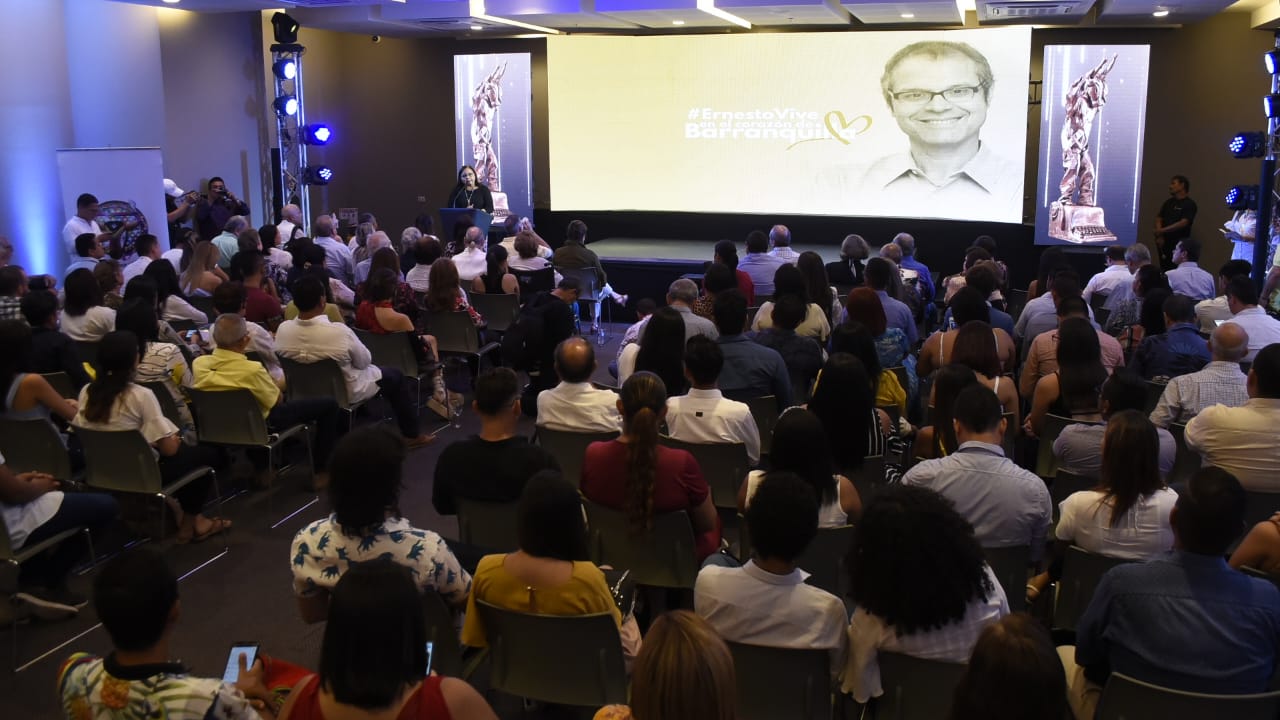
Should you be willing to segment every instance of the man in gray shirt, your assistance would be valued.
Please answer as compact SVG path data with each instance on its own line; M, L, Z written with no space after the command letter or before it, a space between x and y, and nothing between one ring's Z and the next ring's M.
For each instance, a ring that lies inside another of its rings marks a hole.
M973 525L978 542L985 548L1029 546L1032 561L1041 559L1051 515L1051 499L1043 480L1005 457L1001 444L1008 423L1003 417L1000 403L994 392L979 383L964 389L956 399L953 411L958 450L945 458L924 461L912 468L901 480L905 484L926 487L941 494L953 503L957 511Z

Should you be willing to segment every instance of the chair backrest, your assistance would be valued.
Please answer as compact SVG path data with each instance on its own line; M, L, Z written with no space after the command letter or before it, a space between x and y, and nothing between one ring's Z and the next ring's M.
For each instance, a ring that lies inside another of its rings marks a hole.
M492 665L491 684L494 689L522 697L550 703L579 706L597 706L627 702L627 679L623 663L620 638L616 622L610 613L573 616L556 616L522 613L501 608L477 599L475 607L483 622Z
M1164 720L1200 720L1204 718L1230 718L1234 720L1274 720L1280 712L1280 691L1245 695L1215 695L1196 693L1153 685L1113 671L1100 697L1096 718L1100 720L1137 720L1141 718L1160 718Z
M797 566L810 574L805 582L841 598L846 597L847 577L844 562L854 539L854 527L850 525L830 528L819 528L816 535L797 560Z
M1159 382L1152 380L1146 380L1146 400L1143 413L1149 415L1155 408L1167 387L1167 382Z
M949 716L955 689L965 672L966 664L924 659L893 652L878 652L878 662L884 694L876 700L875 720L935 720Z
M643 535L632 535L625 513L584 500L589 525L589 547L593 560L598 564L608 564L619 570L629 570L636 583L650 586L680 588L692 588L698 571L692 525L686 512L682 511L657 515L652 518L652 529Z
M1012 318L1016 321L1020 315L1028 300L1028 292L1025 290L1009 290L1006 295L1008 308L1008 312Z
M1038 437L1039 444L1037 453L1036 474L1043 478L1051 478L1056 474L1058 462L1053 452L1053 444L1061 432L1066 426L1077 422L1070 418L1053 414L1047 414Z
M1099 482L1098 478L1058 470L1049 487L1053 516L1057 518L1061 502L1074 493L1092 489L1098 486Z
M1176 450L1175 463L1168 479L1168 483L1185 482L1200 469L1203 463L1202 458L1198 452L1189 448L1185 441L1186 423L1173 423L1167 428L1175 441Z
M480 501L457 497L457 518L460 540L465 543L496 552L513 552L519 548L517 529L518 502L501 503Z
M665 436L661 436L660 443L665 446L690 452L696 459L706 481L711 488L714 505L718 508L736 509L738 491L748 472L750 467L745 445L741 443L692 443Z
M78 394L70 377L66 372L55 372L53 373L42 373L41 375L61 397L68 399L78 399Z
M426 591L423 596L424 613L426 621L427 641L432 643L431 669L442 676L458 677L462 670L462 659L461 646L452 614L439 594L433 591Z
M761 444L761 454L766 455L770 452L773 430L781 411L776 396L768 395L742 399L749 407L751 414L757 425Z
M830 720L832 707L832 689L829 651L817 649L795 649L768 647L726 642L733 657L735 671L739 720L776 720L781 717L796 720Z
M1007 457L1012 459L1014 457L1017 434L1020 428L1020 424L1016 420L1016 415L1012 412L1005 412L1001 414L1006 423L1006 431L1002 439L1001 445Z
M1004 590L1010 610L1014 612L1022 610L1025 604L1025 588L1028 577L1027 573L1030 560L1030 546L1015 546L999 548L982 548L987 562Z
M536 431L536 439L538 444L555 458L560 465L563 478L577 488L581 483L581 473L586 449L592 442L613 440L619 436L618 432L600 433L589 433L554 430L539 426Z
M5 462L14 473L38 471L48 473L60 481L72 480L72 471L68 452L58 431L50 421L45 419L14 420L10 419L0 419L0 451L4 456Z
M217 319L218 313L213 303L213 299L211 296L197 295L193 295L187 298L189 303L198 310L202 312L208 317L210 322Z
M500 333L506 332L515 321L519 312L519 296L513 294L483 293L474 293L469 296L471 304L486 319L488 331Z
M1074 630L1080 616L1087 607L1102 576L1112 568L1130 561L1091 553L1077 546L1071 546L1064 555L1062 574L1058 583L1053 614L1053 627L1068 630Z
M418 362L410 343L419 342L416 336L407 332L400 332L380 334L358 329L354 331L360 341L370 352L373 364L383 367L395 368L407 377L413 378L419 375Z
M602 300L601 289L602 284L594 267L574 268L557 267L556 270L565 278L576 278L580 284L579 295L579 300L593 302Z
M523 302L532 297L535 293L554 289L555 284L554 275L555 269L548 267L543 269L531 271L523 270L511 270L516 277L520 287L520 297Z
M269 432L258 402L248 389L240 389L215 391L187 389L192 402L199 440L203 443L230 445L242 445L261 446L269 443Z
M177 427L183 427L185 422L180 412L176 401L166 384L160 381L149 381L136 383L146 388L154 395L164 416Z
M480 348L479 335L469 313L464 310L445 312L429 312L428 324L431 334L436 337L438 350L442 353L476 354Z
M341 368L336 361L328 358L309 363L303 363L279 355L281 366L285 374L287 393L290 398L323 397L335 399L344 408L349 408L351 404L346 382Z
M99 341L74 341L73 345L75 356L81 363L85 363L95 368L96 366Z
M116 431L92 430L77 427L75 433L83 448L86 465L86 484L93 488L112 491L155 494L162 492L162 481L156 458L151 447L138 430Z

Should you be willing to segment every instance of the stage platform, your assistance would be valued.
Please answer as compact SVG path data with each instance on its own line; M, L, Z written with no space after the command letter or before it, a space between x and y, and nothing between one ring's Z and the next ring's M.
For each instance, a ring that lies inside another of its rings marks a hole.
M701 263L712 259L715 243L699 240L681 240L631 237L611 237L597 242L589 242L588 246L605 262L650 262L687 264L691 262ZM833 262L839 259L839 245L798 244L791 247L798 253L813 251L822 256L824 263ZM745 249L739 241L737 245L740 258L745 255Z

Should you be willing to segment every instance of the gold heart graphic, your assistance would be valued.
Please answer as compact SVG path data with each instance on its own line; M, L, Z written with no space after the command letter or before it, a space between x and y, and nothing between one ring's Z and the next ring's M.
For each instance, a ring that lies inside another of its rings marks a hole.
M842 111L834 110L827 113L824 118L824 122L827 129L835 139L846 145L850 144L850 140L846 135L850 128L856 124L861 125L858 129L852 132L852 136L857 136L867 131L873 122L869 115L860 115L850 119L846 119Z

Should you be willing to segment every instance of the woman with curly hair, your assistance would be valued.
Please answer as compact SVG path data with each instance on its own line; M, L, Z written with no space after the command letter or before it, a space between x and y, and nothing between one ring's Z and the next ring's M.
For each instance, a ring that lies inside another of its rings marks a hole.
M843 689L862 704L883 694L878 665L878 652L887 651L926 659L966 663L981 631L1010 612L1005 594L985 560L972 526L939 493L923 488L895 484L884 487L866 506L846 563L850 577L851 597L857 607L852 616L849 632L850 652L843 676Z
M689 513L695 537L696 552L699 562L717 550L720 540L719 521L708 486L694 457L685 450L669 448L658 444L659 428L667 412L667 390L662 380L653 372L641 371L629 377L619 392L618 408L623 418L623 433L615 440L591 443L585 452L581 478L581 493L592 502L626 513L633 534L643 534L652 528L654 515L684 510Z

